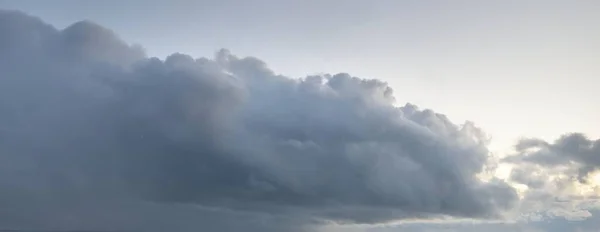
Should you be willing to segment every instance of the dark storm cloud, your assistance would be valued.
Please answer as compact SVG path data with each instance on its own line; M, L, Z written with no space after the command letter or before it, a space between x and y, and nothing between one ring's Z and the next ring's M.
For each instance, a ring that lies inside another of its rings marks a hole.
M515 146L520 155L505 159L510 162L524 162L538 165L549 168L559 168L563 167L564 172L574 178L577 178L580 182L585 183L589 175L600 168L600 140L593 140L580 133L570 133L562 136L552 143L538 139L525 139Z
M253 57L239 58L222 49L213 59L198 59L176 53L163 60L146 57L142 49L125 44L111 31L88 21L76 23L63 30L58 30L40 20L17 12L0 11L0 187L0 218L11 218L0 223L21 222L26 225L46 225L43 218L64 218L53 220L58 226L95 227L111 212L123 209L122 202L133 204L130 214L152 211L146 204L176 210L178 205L219 208L219 213L201 218L228 218L221 220L208 220L214 228L235 223L257 227L254 221L228 219L243 215L273 218L277 215L293 217L293 222L281 221L271 226L303 224L312 219L371 223L410 217L430 217L442 215L483 218L496 216L502 211L511 207L516 199L516 191L500 180L483 182L474 176L482 171L488 159L485 136L473 124L455 125L443 115L408 104L395 108L391 88L381 81L361 79L345 74L317 76L295 79L276 75L261 61ZM149 224L185 217L174 212L148 215ZM118 220L107 224L115 227L128 224ZM212 211L202 210L189 215L205 215ZM222 231L236 231L240 228L223 227Z

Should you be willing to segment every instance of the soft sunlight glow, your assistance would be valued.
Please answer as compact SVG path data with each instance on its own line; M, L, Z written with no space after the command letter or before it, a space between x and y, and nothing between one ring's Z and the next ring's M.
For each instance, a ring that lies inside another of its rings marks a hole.
M597 173L592 174L590 178L591 182L591 184L595 186L600 187L600 172L595 172Z
M597 173L594 173L589 176L588 183L584 184L577 183L576 182L574 187L577 189L580 194L587 196L600 196L600 172L595 172Z
M500 164L496 170L495 171L495 176L500 179L504 180L508 180L509 179L512 168L512 165L508 164Z

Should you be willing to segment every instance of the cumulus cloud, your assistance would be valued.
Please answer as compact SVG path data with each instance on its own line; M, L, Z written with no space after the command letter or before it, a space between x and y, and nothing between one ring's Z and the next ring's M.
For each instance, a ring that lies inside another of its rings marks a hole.
M409 104L397 108L391 87L384 82L353 77L348 74L313 76L297 79L277 75L261 60L251 57L240 58L223 49L212 58L193 58L184 54L174 54L163 60L146 56L140 47L126 44L111 31L88 21L78 22L60 31L38 19L14 11L0 11L0 173L0 226L32 226L82 229L116 227L147 229L145 225L190 227L207 225L220 231L238 231L242 228L262 228L256 231L303 229L312 222L325 221L374 223L405 218L425 218L441 216L484 218L496 217L513 206L517 198L515 190L501 180L482 181L475 176L484 170L488 157L487 140L481 131L471 123L456 125L444 115ZM134 218L128 223L119 218L124 215ZM192 222L197 216L202 222Z
M599 208L600 204L600 183L596 178L600 163L598 159L600 155L600 140L592 140L579 133L572 133L564 135L552 142L531 138L522 140L515 146L517 154L508 157L503 161L517 165L513 168L509 180L527 187L522 196L521 207L523 212L542 212L543 215L551 217L560 217L570 220L579 221L592 216L590 212Z
M524 162L536 164L541 166L554 168L564 166L573 167L576 173L568 173L577 175L574 178L583 183L587 182L590 174L596 171L600 168L600 140L592 140L588 138L583 134L579 133L570 133L562 136L552 143L538 139L525 139L516 145L517 151L520 152L519 156L510 157L508 160L512 162Z

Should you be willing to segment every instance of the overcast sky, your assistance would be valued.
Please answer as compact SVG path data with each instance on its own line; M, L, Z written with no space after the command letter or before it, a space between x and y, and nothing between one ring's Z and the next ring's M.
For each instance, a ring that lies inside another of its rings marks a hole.
M0 0L0 9L21 11L53 26L56 33L64 37L67 45L44 45L71 68L111 76L107 70L97 71L79 63L75 64L59 49L70 49L72 33L90 34L107 43L100 48L110 52L94 50L80 59L94 63L112 57L108 62L128 67L132 62L156 56L162 60L143 69L115 76L159 76L153 71L186 61L180 57L166 59L175 52L198 58L205 57L228 72L253 79L236 85L225 81L203 80L197 89L216 88L213 101L196 103L220 113L203 116L224 127L201 125L225 137L219 143L235 143L233 150L222 151L210 142L211 149L234 156L233 160L243 160L243 168L227 163L223 169L268 170L256 177L263 188L285 188L289 192L275 194L288 203L263 206L245 198L239 203L215 203L217 208L257 208L268 215L282 208L291 215L301 215L301 220L288 223L306 225L307 215L326 220L366 223L369 231L407 230L412 231L539 231L586 231L600 225L593 207L600 192L600 176L596 175L600 162L600 95L597 91L600 81L600 2L592 0L470 1L247 0L181 1L68 1ZM526 207L549 211L555 218L546 223L523 221L507 224L487 222L483 224L457 223L441 226L429 223L373 228L371 224L389 220L428 216L472 217L510 211L511 215ZM315 157L299 160L261 155L251 158L236 154L278 154L283 144L258 139L260 132L273 137L302 134L309 145L299 139L302 149L320 149L295 151L301 153L337 152L333 160ZM8 31L0 39L0 46L17 50L0 50L8 63L17 54L28 54L30 46L13 28L35 31L41 27L15 23L27 17L10 15L0 19L0 29ZM325 92L303 92L289 97L282 93L302 85L260 78L274 76L271 71L288 79L316 75L349 73L325 78L333 91L342 96L346 105L330 99ZM291 164L308 167L339 159L334 168L336 184L324 187L313 182L319 178L294 169ZM354 168L358 174L371 169L362 166L370 162L383 162L375 166L383 169L365 179L365 189L376 188L382 192L346 193L352 181L345 170ZM410 162L390 160L406 166L382 166L386 159L365 160L352 155L360 153L406 153ZM174 177L181 182L180 190L190 194L222 179L208 181L206 186L187 177L195 168L190 172L158 177L162 182ZM490 164L515 167L511 174L504 169L499 183L482 181L476 178ZM328 204L326 199L300 198L309 192L339 198L351 207L368 205L351 213ZM423 179L411 180L400 186L384 184L398 176L412 175L397 169L409 170L412 164L422 168ZM401 129L382 132L378 128L396 128L398 122L392 119L397 114L407 115L407 120L429 129ZM426 194L445 183L464 190L464 195L430 196ZM173 193L160 193L169 201L204 205L213 198L192 199ZM340 151L338 146L355 140L374 141L376 148L358 145L351 151ZM15 67L29 67L15 58L3 71L16 76L30 75ZM389 84L355 83L351 76L380 80ZM116 36L88 24L71 26L83 19L113 31ZM478 144L479 130L492 137L490 145ZM442 141L435 148L413 144L433 139ZM64 67L45 57L37 65ZM453 201L460 205L437 209L431 205ZM18 89L20 85L6 78L5 90ZM145 53L124 46L122 42L142 45ZM488 150L499 156L517 155L503 160L488 158ZM311 204L301 212L289 209L296 204ZM372 102L364 106L352 101L357 96ZM372 116L347 116L354 111L371 112ZM431 109L448 117L432 117L425 109ZM570 199L564 205L549 200L558 197ZM227 104L242 104L243 108L223 109ZM217 193L232 198L241 197L223 190ZM383 137L405 141L389 145ZM116 184L102 178L110 188L122 190ZM319 125L322 130L306 131L302 128ZM220 118L234 114L234 124ZM265 146L264 150L250 146L250 141ZM163 188L152 185L139 188L154 194L149 188ZM244 185L234 191L257 190ZM474 122L474 126L460 127L466 120ZM586 218L585 222L570 223L573 218ZM389 211L382 211L379 204L391 205ZM325 209L314 209L312 204L325 204ZM54 41L51 32L41 40ZM387 93L388 87L393 90L394 103ZM140 94L163 90L142 89ZM9 92L5 97L21 96L16 92ZM443 179L444 173L453 173L453 178ZM383 95L373 101L368 94ZM34 120L49 112L41 110ZM0 186L13 183L8 177ZM332 142L328 135L341 137ZM180 223L192 225L191 218ZM422 152L431 154L421 160ZM146 164L161 163L153 159ZM276 95L285 100L272 100ZM155 212L152 217L164 217ZM219 59L228 58L224 65ZM67 176L80 172L73 170ZM354 225L352 229L365 230ZM336 231L338 226L326 229Z

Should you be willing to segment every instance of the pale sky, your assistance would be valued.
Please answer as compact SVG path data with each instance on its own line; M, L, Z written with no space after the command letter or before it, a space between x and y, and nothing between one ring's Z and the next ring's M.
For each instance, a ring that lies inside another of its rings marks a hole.
M211 56L217 49L226 48L238 55L251 55L266 61L274 71L298 78L309 74L347 72L354 76L380 79L390 83L400 104L407 102L445 114L458 123L467 120L473 121L493 137L491 148L496 151L506 150L519 136L531 136L553 139L566 132L585 132L593 138L600 136L600 98L596 90L600 83L600 9L600 2L591 0L561 1L548 0L540 1L345 1L339 0L311 1L278 1L274 0L246 1L0 1L0 7L23 10L61 28L81 19L89 19L114 30L127 41L142 44L150 55L164 57L174 52L184 52L197 57Z

